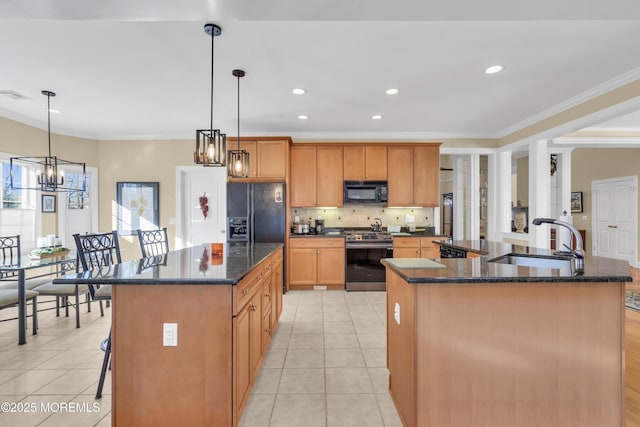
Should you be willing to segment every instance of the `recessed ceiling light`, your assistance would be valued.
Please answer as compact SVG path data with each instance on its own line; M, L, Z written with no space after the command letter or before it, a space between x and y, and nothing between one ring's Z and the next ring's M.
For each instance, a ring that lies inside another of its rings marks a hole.
M308 118L308 116L303 114L302 114L298 116L298 119L303 120L307 120Z
M294 88L292 91L293 94L298 95L302 95L306 93L306 91L304 89L300 88Z
M491 66L486 69L485 68L485 73L488 74L494 74L499 72L503 70L505 68L501 65L493 65L495 66Z
M61 111L57 109L51 108L50 107L49 112L56 114L62 113L61 112Z
M376 114L377 115L373 115L372 114L371 119L375 120L379 120L382 119L382 115Z
M388 89L384 92L388 95L394 95L399 93L399 90L395 88L391 88L389 89Z

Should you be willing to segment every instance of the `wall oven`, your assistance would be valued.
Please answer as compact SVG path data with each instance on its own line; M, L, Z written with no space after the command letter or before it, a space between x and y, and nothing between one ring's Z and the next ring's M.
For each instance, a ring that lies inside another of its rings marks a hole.
M346 263L345 286L347 291L382 291L386 290L386 273L385 268L379 261L383 258L393 258L393 244L391 236L386 233L368 233L362 234L347 235L345 244L346 252Z

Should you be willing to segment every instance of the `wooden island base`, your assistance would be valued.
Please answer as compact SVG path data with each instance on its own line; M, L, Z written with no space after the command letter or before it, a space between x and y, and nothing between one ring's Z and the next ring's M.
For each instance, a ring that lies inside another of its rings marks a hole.
M387 267L387 360L390 373L390 391L405 427L432 426L553 427L578 426L583 427L624 426L624 286L624 282L497 283L443 284L426 283L410 284ZM400 324L393 320L399 306Z

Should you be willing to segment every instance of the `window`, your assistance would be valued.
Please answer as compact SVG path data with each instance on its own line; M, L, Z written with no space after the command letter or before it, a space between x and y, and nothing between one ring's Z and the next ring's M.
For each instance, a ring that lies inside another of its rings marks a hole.
M89 190L90 186L90 178L89 174L85 175L78 172L66 172L66 182L68 190L66 198L66 205L67 209L90 209L90 204ZM84 186L85 190L82 190L84 182L87 182Z
M8 162L0 162L0 168L2 179L2 209L18 209L23 207L23 194L24 190L18 189L10 189L10 173L11 175L10 165ZM21 187L24 179L24 168L18 165L14 165L13 181L15 186Z

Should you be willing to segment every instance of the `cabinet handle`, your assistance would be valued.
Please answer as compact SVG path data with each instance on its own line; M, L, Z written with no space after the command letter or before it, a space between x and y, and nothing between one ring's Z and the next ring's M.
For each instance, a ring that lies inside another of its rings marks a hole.
M243 295L247 295L249 292L249 290L248 289L244 289L242 292Z
M612 228L617 229L618 227L614 225L608 225L609 228Z
M267 298L270 298L272 296L269 294L265 294L266 299Z
M331 244L334 242L330 241L328 243L329 245L333 245Z

